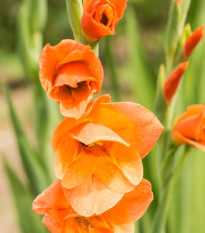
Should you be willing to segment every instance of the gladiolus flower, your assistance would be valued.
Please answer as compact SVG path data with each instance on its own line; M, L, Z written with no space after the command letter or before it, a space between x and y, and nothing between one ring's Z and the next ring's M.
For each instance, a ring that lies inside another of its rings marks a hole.
M62 121L55 131L52 138L52 145L53 149L56 154L54 167L56 175L62 181L62 185L67 189L67 195L70 203L76 212L83 211L87 213L80 213L85 216L90 211L80 204L82 200L81 193L84 192L85 197L91 191L89 187L92 186L88 180L93 176L104 185L114 191L121 193L125 193L131 191L141 182L143 175L143 168L141 160L144 156L148 154L156 142L163 129L163 128L155 115L140 105L133 103L110 103L109 96L103 96L93 101L88 106L85 114L78 120L66 118ZM96 196L101 194L96 192Z
M64 193L65 189L61 184L60 180L57 180L47 189L34 200L33 205L33 209L36 213L41 215L45 214L43 221L44 225L49 229L51 233L61 233L65 232L74 233L92 233L96 232L109 233L120 233L118 232L134 233L134 222L143 216L150 204L153 198L151 187L150 183L146 180L142 180L141 182L133 191L126 194L123 197L114 207L101 214L96 216L86 217L80 215L72 209L72 208Z
M119 20L123 17L124 11L126 7L127 0L85 0L83 6L84 12L81 20L81 24L84 35L89 42L92 42L101 38L108 35L112 35L115 34L115 31L117 27Z
M173 135L174 139L178 142L187 144L192 146L195 147L200 150L205 151L205 105L193 105L188 107L186 112L178 119L173 129Z
M189 37L185 43L184 48L184 54L185 58L187 58L191 55L193 51L200 41L204 36L203 32L204 28L204 25L202 25L194 31Z
M189 64L190 63L186 62L178 66L171 74L166 81L164 85L163 91L165 99L167 103L170 103L174 96L177 90L184 73L187 68Z
M103 69L100 61L95 54L91 49L90 46L85 46L82 44L72 40L62 40L58 45L54 46L46 45L43 50L40 59L40 80L49 97L54 100L60 104L60 109L63 116L70 117L79 118L84 112L89 100L93 97L93 94L99 93L102 84L103 76Z

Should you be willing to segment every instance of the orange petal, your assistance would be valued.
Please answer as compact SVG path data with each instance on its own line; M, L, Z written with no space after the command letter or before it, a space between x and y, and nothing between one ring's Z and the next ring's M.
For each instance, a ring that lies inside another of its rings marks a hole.
M100 158L98 167L96 169L94 174L98 179L100 181L106 186L114 191L122 193L125 193L130 191L134 189L135 186L131 183L129 181L125 176L121 170L106 157L108 156L104 156Z
M110 95L106 94L101 96L100 96L97 98L91 101L88 105L86 109L85 115L88 115L91 111L94 106L102 103L109 103L111 102L111 98Z
M185 144L187 144L196 148L202 151L205 151L205 142L198 142L185 137L179 132L178 131L174 131L173 134L173 136L175 140Z
M85 71L89 73L89 78L92 73L92 76L90 77L94 78L98 85L97 86L96 94L98 94L101 88L102 83L104 74L103 68L101 62L98 58L95 53L91 48L90 46L84 46L81 50L73 51L73 52L68 54L59 64L59 69L65 65L65 64L70 63L76 62L80 62L86 65L89 70ZM77 70L77 66L76 69L74 70Z
M202 25L194 31L189 37L186 42L184 46L184 56L187 58L191 55L193 51L200 41L204 36L203 32L204 28L204 25Z
M88 180L92 175L93 174L98 162L98 158L92 154L88 154L83 150L81 150L80 154L77 155L77 157L70 166L68 166L66 173L63 179L62 184L65 188L70 189L80 185Z
M189 63L188 62L184 62L186 63L183 63L176 68L168 78L165 83L164 86L163 90L165 99L168 102L166 103L170 103L174 96L177 90L184 73L187 68Z
M156 143L158 138L163 130L163 127L155 115L151 112L142 106L135 103L128 102L126 103L108 103L95 105L90 113L87 117L88 121L96 122L105 126L109 128L119 135L122 139L131 145L135 147L141 158L145 157Z
M56 77L55 84L55 86L58 86L67 85L71 87L76 88L78 87L78 83L86 81L96 81L96 80L93 76L92 72L90 70L85 64L80 61L75 61L77 62L71 62L63 66L58 73Z
M51 143L53 151L56 152L57 148L58 147L60 143L63 139L65 136L67 139L67 135L69 132L69 130L79 124L82 120L83 119L77 120L73 118L64 118L61 122L57 127L54 132L52 136Z
M44 48L40 57L40 63L39 61L40 67L40 79L44 89L47 91L54 85L56 72L57 72L57 67L56 65L62 60L70 53L74 50L79 50L83 49L83 45L73 40L62 40L59 44L55 46L51 46L50 44L47 44Z
M86 108L89 101L92 97L92 95L91 94L88 98L82 101L74 101L71 103L68 102L70 101L61 101L60 104L60 110L63 116L71 118L79 119L83 114L84 113Z
M84 116L81 117L83 118L76 120L78 119L70 118L64 118L55 130L52 136L51 144L54 151L55 152L57 148L58 145L67 132L69 132L70 129L73 128L80 123L85 121L85 117L90 113L92 109L95 105L99 105L101 103L107 103L111 101L110 96L108 95L104 95L95 99L89 103L88 103Z
M126 146L129 146L129 144L127 143L119 136L114 132L108 128L102 125L95 123L84 122L76 127L70 131L71 137L86 145L89 145L99 141L108 141L117 142L122 144Z
M197 104L196 105L192 105L187 107L187 110L190 111L195 111L193 112L197 111L195 112L199 113L202 111L205 111L205 105Z
M84 11L81 21L81 26L84 34L88 41L93 41L98 40L103 37L108 35L112 35L115 34L115 30L117 26L119 19L123 17L124 11L126 7L127 0L120 1L114 0L104 1L102 2L94 0L86 0L84 3L83 7ZM102 14L106 15L106 21L108 22L107 24L102 22Z
M113 145L110 150L110 153L112 157L115 162L116 166L121 170L123 174L129 181L131 183L136 186L137 185L140 183L143 177L143 165L140 157L135 148L131 146L131 147L128 148L121 145L113 144Z
M205 115L205 105L192 105L187 107L187 111L184 112L182 116L178 118L177 123L183 120L196 115L201 114L204 112Z
M92 96L93 92L94 93L91 89L90 84L90 82L83 82L78 84L78 88L73 89L71 90L72 94L72 97L77 101L83 101L84 99L88 99L89 95Z
M108 209L108 211L101 215L108 221L110 226L111 226L112 230L111 232L116 233L134 233L135 231L134 223L132 219L126 211L127 210L121 209L115 208L112 208L110 212Z
M86 12L84 12L81 21L81 25L83 32L83 33L88 41L92 42L93 41L98 40L103 37L109 35L113 35L115 34L115 30L110 30L110 28L106 27L102 24L96 22L91 15Z
M177 131L185 137L196 140L198 141L199 139L198 137L200 133L201 127L205 118L205 113L200 113L202 114L199 114L187 117L188 118L178 121L178 122L174 127L174 131Z
M51 233L62 233L63 225L62 223L58 223L55 219L48 215L45 215L42 221L43 223L48 229Z
M74 210L80 215L87 217L94 215L98 215L111 208L123 197L123 194L115 192L107 188L93 176L88 180L88 181L81 185L73 189L68 189L64 190L66 197Z
M117 0L109 0L111 3L115 5L118 13L118 17L121 18L122 18L125 10L127 6L127 0L119 0L121 1Z
M127 210L127 211L134 221L136 221L143 216L153 199L153 195L151 189L151 185L147 180L143 179L141 182L134 190L130 192L125 194L124 196L116 206L115 208L117 209L118 208ZM109 210L112 211L112 210L113 209Z
M88 102L92 97L93 94L98 94L101 88L104 73L103 68L100 61L96 55L94 51L92 51L90 46L85 46L78 42L71 40L62 40L58 45L54 46L46 45L41 54L40 59L40 80L49 97L57 102L61 104L61 108L63 116L72 117L78 117L83 114L85 109ZM82 82L87 82L87 88L82 88ZM72 88L76 88L80 90L72 90ZM77 105L77 107L73 109L73 105ZM84 102L82 104L78 103L82 101ZM77 99L77 102L73 101ZM81 111L79 114L78 110Z
M58 149L57 149L55 158L54 163L54 168L57 178L62 180L69 166L72 162L76 155L78 151L79 147L78 143L74 142L76 141L68 137L64 137L58 145Z
M32 208L34 212L41 215L42 214L52 214L53 216L54 211L59 209L62 211L62 214L66 214L64 213L66 212L63 213L63 210L67 210L69 206L69 204L65 196L61 187L60 182L59 180L56 180L53 184L48 187L42 194L38 195L36 199L33 202L33 206Z

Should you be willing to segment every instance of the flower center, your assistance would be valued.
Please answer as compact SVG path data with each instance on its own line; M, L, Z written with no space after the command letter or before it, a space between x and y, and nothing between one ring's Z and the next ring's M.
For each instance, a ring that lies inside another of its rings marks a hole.
M75 218L81 228L88 230L89 228L93 228L92 224L85 218L81 217L77 217Z
M95 146L103 146L103 142L99 141L95 141L97 142L92 143L88 145L87 145L83 143L80 144L84 146L84 147L91 148Z
M106 26L107 26L109 20L108 19L107 15L103 12L102 17L100 21L100 22Z

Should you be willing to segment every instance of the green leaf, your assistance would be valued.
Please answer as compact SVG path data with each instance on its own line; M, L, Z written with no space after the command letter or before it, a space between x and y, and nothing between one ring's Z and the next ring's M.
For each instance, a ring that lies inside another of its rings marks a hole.
M21 158L25 172L28 177L30 184L30 186L34 194L38 194L44 189L52 182L48 174L47 168L46 167L42 159L30 145L28 140L22 129L21 125L18 119L14 109L12 103L9 91L6 86L3 86L4 92L8 103L10 116L13 126L14 131L16 136L16 139Z
M129 48L130 57L129 64L129 73L132 78L131 85L131 86L135 99L138 102L148 108L151 109L153 108L154 96L155 98L154 82L149 72L149 69L147 64L143 56L141 43L139 35L139 31L137 22L134 9L132 7L128 7L126 11L126 21L127 37Z
M48 232L43 225L41 221L41 217L35 214L32 210L32 205L33 197L31 193L22 182L16 173L6 160L5 158L3 162L3 163L12 192L17 212L18 219L20 227L21 227L22 233L39 233L39 232L43 233Z
M35 128L36 138L38 146L38 151L44 156L47 144L49 140L49 121L50 123L49 107L48 98L39 81L38 79L38 82L35 83L33 88L34 100L34 105L35 103L34 110L34 118Z
M29 3L30 21L29 23L32 33L34 33L38 31L42 31L44 28L46 24L47 20L47 0L30 0Z

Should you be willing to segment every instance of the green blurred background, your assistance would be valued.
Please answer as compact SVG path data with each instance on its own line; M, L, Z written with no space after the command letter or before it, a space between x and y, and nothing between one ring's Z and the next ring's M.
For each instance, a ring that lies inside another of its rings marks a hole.
M100 43L100 57L105 69L105 77L101 94L106 93L111 94L114 101L135 101L154 111L155 96L157 76L160 64L165 63L164 50L164 37L166 29L170 0L130 0L124 17L120 22L115 36L103 38ZM58 109L55 104L48 101L50 118L42 112L36 112L39 102L35 103L35 86L38 81L33 81L24 65L22 45L19 41L19 16L20 6L28 1L0 0L0 79L8 84L15 109L25 132L26 138L37 153L49 154L48 159L49 163L48 168L49 179L53 180L52 167L53 154L50 149L50 138L53 130L60 120ZM11 198L16 189L20 198L29 184L25 169L25 162L19 154L18 149L19 143L23 148L21 141L16 143L9 115L8 103L1 89L0 94L0 154L3 161L0 165L0 233L15 233L26 232L36 233L43 231L31 227L31 221L25 210L24 219L18 218L20 205L26 201L25 208L31 208L31 201L41 188L34 190L28 188L29 195L22 198L22 202ZM179 181L175 187L167 229L168 233L205 233L205 227L205 155L194 149L186 163ZM177 103L177 115L181 114L185 109L187 105L198 103L205 103L205 40L197 48L190 60L190 65L181 88ZM43 37L43 44L49 43L53 45L57 44L60 40L73 37L68 21L65 1L48 0L48 15L45 27L39 31ZM139 223L139 232L147 233L150 229L150 216L156 207L158 194L157 179L158 174L156 162L156 152L155 150L144 160L145 176L152 182L155 199L149 211ZM187 20L191 25L193 30L205 22L205 0L192 0ZM35 123L37 115L41 115L42 129L48 132L44 138L38 141L38 137L41 133ZM9 180L14 182L17 187L12 190L9 184ZM27 228L22 221L29 222L31 229ZM19 180L15 180L17 172ZM47 187L44 182L41 187Z

